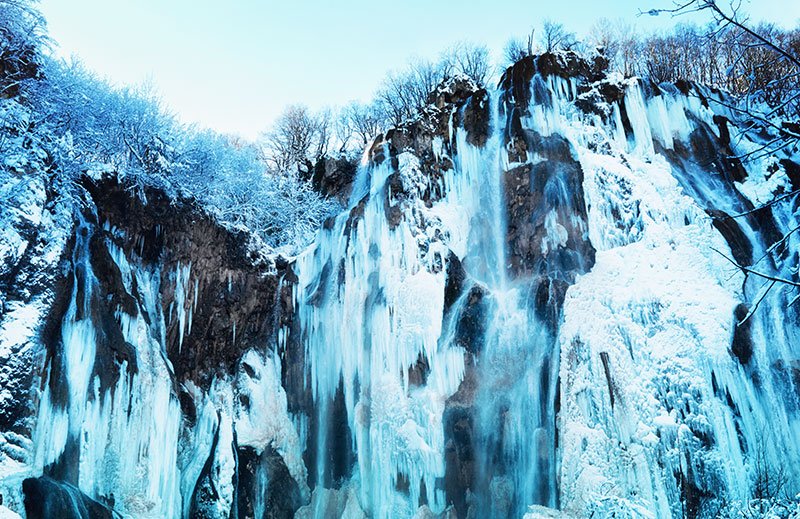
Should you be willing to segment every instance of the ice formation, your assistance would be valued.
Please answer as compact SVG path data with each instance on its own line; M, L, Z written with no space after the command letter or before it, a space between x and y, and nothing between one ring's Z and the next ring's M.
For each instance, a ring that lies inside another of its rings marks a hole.
M756 173L763 164L748 164L754 173L737 181L718 163L700 164L700 159L721 160L703 149L721 141L720 116L734 120L721 94L696 87L686 95L670 85L657 86L615 77L624 101L598 106L600 114L588 114L576 107L578 79L536 75L531 81L533 105L520 117L522 128L542 138L561 137L580 166L587 219L583 223L564 210L574 186L558 179L543 186L552 207L543 219L540 250L553 281L572 269L557 327L547 327L528 293L537 275L514 275L508 257L508 189L503 187L504 172L545 160L532 148L524 161L512 162L507 151L512 104L492 93L490 135L482 147L468 143L465 128L451 128L450 142L433 141L436 156L453 152L453 168L442 178L444 197L425 208L419 204L412 159L399 149L397 173L412 196L404 198L404 217L396 228L388 228L383 199L392 202L387 161L361 169L370 187L365 197L350 202L365 205L358 220L343 214L298 262L299 281L296 304L307 350L307 367L322 414L338 390L344 394L359 468L351 478L360 484L362 507L379 517L410 515L423 502L436 513L453 500L430 491L446 478L441 465L444 444L422 424L442 427L444 403L464 380L465 357L454 347L440 296L445 282L437 260L452 250L491 303L484 313L481 350L473 360L478 387L471 416L474 471L468 504L484 516L523 515L531 503L561 509L580 517L613 509L637 518L709 515L724 500L743 502L749 498L760 471L779 471L796 491L798 460L797 381L789 374L797 362L795 326L785 307L791 299L784 288L767 293L759 312L741 312L742 304L756 298L764 284L744 277L729 260L737 255L713 221L721 215L737 215L773 198L788 182L779 167L765 180ZM584 233L597 253L590 264L576 266L553 253L568 247L570 227ZM754 259L768 257L769 239L752 218L735 224ZM432 370L423 392L407 379L422 354ZM774 212L777 229L787 233L795 222L788 203ZM762 260L765 272L792 277L791 262ZM731 156L758 147L759 141L743 133L731 147ZM393 422L386 420L385 401L391 402ZM430 228L441 238L431 244ZM418 486L430 494L420 499Z
M185 257L167 267L147 254L162 229L127 248L125 233L85 212L74 231L63 316L45 357L29 464L4 461L3 489L25 472L66 481L89 497L133 517L247 516L344 517L547 517L551 516L708 517L726 503L748 501L765 473L781 473L788 494L800 492L800 410L795 289L743 274L731 259L774 277L797 279L797 234L777 242L798 224L790 197L762 212L752 208L792 189L782 159L797 161L796 149L742 163L729 159L759 148L761 135L740 130L721 93L695 86L657 85L610 75L599 78L534 69L510 68L497 90L478 90L433 112L447 126L402 141L401 129L376 140L364 155L346 210L325 224L313 245L283 268L277 293L263 295L282 312L254 317L227 310L250 287L229 271L215 273L222 286L213 304L226 336L198 318L208 280L198 261ZM41 303L7 309L0 327L0 354L5 357L30 338L47 310ZM234 361L201 373L192 356L200 324L209 340L225 341L227 350L203 353ZM260 325L275 328L258 347L239 347ZM282 509L272 488L295 499ZM121 287L114 293L100 289L116 279Z

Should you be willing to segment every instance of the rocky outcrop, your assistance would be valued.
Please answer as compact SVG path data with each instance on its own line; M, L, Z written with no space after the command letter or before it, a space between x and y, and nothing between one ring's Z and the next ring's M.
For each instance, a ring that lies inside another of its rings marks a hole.
M280 275L273 262L249 248L249 236L242 232L233 232L223 227L191 200L176 200L159 190L146 188L132 197L131 187L109 178L98 180L85 179L84 184L96 208L96 237L92 242L93 262L104 291L102 298L118 304L124 309L136 304L132 295L125 292L119 273L111 263L104 239L117 246L133 261L159 268L161 272L161 301L165 309L172 308L171 315L164 315L167 354L174 367L176 378L181 381L190 380L205 389L217 373L232 373L243 352L253 348L262 348L275 333L278 279ZM194 321L190 327L185 324L182 337L176 304L182 304L184 313ZM175 277L180 268L188 268L192 281L182 288ZM176 290L186 290L177 301Z
M510 141L523 142L526 156L529 152L537 157L533 162L515 167L505 173L505 195L508 230L507 240L511 274L515 277L526 277L532 275L547 275L566 280L574 279L575 274L587 271L594 262L594 250L588 239L586 207L582 190L583 172L568 141L559 135L544 137L533 131L520 129L518 125L512 123L511 128L519 128L517 134L509 137Z
M607 58L598 52L589 60L571 50L566 52L546 53L524 57L507 69L500 79L500 87L503 91L506 100L522 111L527 111L529 103L549 103L545 87L536 84L549 76L554 76L566 79L579 78L585 83L592 83L604 79L609 63Z
M456 77L441 84L428 98L428 105L420 111L416 117L395 127L373 141L369 154L370 161L377 164L390 157L396 161L397 155L405 151L411 151L419 159L421 169L428 179L429 188L423 195L423 199L429 204L439 200L444 194L442 179L445 171L453 169L452 157L457 151L449 138L455 126L466 128L469 142L479 146L485 143L489 132L490 116L489 100L487 91L465 77ZM388 158L384 150L389 152Z
M69 519L110 519L114 516L112 508L91 498L72 485L59 482L47 477L25 479L22 485L25 498L25 511L28 519L48 519L52 518ZM113 495L109 498L113 501Z
M314 166L313 174L311 181L314 188L326 197L334 198L340 202L343 206L347 204L352 190L352 186L356 176L357 167L357 163L344 157L339 158L325 157Z
M588 271L594 262L594 249L589 241L586 208L583 192L583 170L569 141L558 134L543 136L534 129L524 127L521 118L528 113L530 103L544 105L546 110L552 108L549 90L541 84L542 95L536 96L536 85L549 75L578 80L581 84L602 79L608 62L599 54L592 63L571 52L526 57L509 68L501 80L503 111L506 115L506 132L505 139L509 163L516 165L504 173L505 197L508 232L507 240L511 275L515 277L528 277L532 275L544 275L567 281L573 280L575 274Z

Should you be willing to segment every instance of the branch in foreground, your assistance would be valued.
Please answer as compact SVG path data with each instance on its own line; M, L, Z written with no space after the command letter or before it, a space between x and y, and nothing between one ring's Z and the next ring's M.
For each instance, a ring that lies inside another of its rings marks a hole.
M800 283L788 279L772 276L752 269L746 266L741 265L720 251L713 247L709 248L719 254L737 268L746 274L751 274L764 279L791 286L798 288L800 288Z

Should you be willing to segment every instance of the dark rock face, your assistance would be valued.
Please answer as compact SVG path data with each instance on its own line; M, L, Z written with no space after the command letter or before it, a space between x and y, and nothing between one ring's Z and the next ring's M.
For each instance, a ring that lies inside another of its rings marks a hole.
M783 159L779 162L783 167L790 181L792 190L796 190L800 189L800 164L788 159Z
M25 479L22 486L24 494L25 511L28 519L112 519L113 515L112 506L101 503L90 498L75 487L65 483L61 483L47 477Z
M528 107L532 100L531 85L541 80L536 78L537 74L541 77L554 76L565 78L581 78L590 83L603 79L608 66L608 60L602 54L598 54L590 61L571 51L566 52L550 53L525 57L508 68L501 78L500 85L505 94L507 102L511 102L522 111L527 111Z
M606 79L602 79L591 85L582 84L578 85L578 97L575 101L575 106L584 112L601 116L604 121L608 123L608 118L610 114L607 109L610 104L617 104L620 109L623 124L627 133L631 132L630 122L623 103L625 92L623 85Z
M453 506L458 517L469 517L470 496L476 476L476 461L475 446L476 440L474 430L475 398L479 382L473 355L467 355L465 376L457 392L447 400L443 420L445 439L445 473L444 486L447 502Z
M402 203L409 198L406 192L401 178L399 173L395 172L388 177L385 185L386 187L384 201L384 209L390 228L394 229L398 226L404 217L404 213Z
M268 449L259 455L253 449L245 447L238 450L238 468L240 475L238 496L236 506L239 518L277 519L293 517L294 513L303 503L297 483L292 479L281 457L273 449ZM256 515L260 508L263 515Z
M337 159L326 157L321 160L315 165L312 178L312 184L315 189L325 196L335 198L344 206L349 199L352 190L352 186L356 176L357 164L344 158Z
M719 210L708 210L709 214L712 218L712 223L715 227L725 239L731 250L734 260L741 265L750 265L753 261L753 248L751 243L737 222L723 211Z
M117 308L131 316L136 315L138 310L136 301L133 296L126 291L119 268L112 259L101 234L94 232L89 239L89 251L91 270L98 279L99 285L91 293L91 300L87 302L93 323L98 323L96 340L98 350L104 353L97 356L94 366L94 374L99 378L101 391L111 388L115 385L119 377L117 368L125 362L129 375L137 371L136 355L134 346L124 340L122 331L117 322L114 312Z
M593 64L571 52L527 57L510 67L501 80L503 110L506 115L506 147L510 163L529 162L505 172L505 188L509 273L513 278L545 275L572 282L575 273L585 272L593 265L595 251L588 239L586 206L582 190L583 171L569 142L559 135L542 136L534 129L522 127L521 117L526 114L531 103L550 107L549 93L542 80L550 74L566 78L580 78L583 84L601 79L608 64L600 58Z
M474 471L473 434L472 407L450 404L446 410L444 423L445 433L448 439L445 450L446 475L444 485L448 503L452 504L458 517L467 517L468 507L468 491L472 486Z
M101 268L103 295L121 303L123 309L131 310L135 300L134 295L125 293L104 248L103 239L115 244L125 251L129 261L160 267L161 271L161 298L163 307L168 310L176 301L174 274L179 266L191 266L191 278L197 282L189 286L184 302L186 314L196 299L197 304L193 309L193 326L185 334L181 344L179 328L175 313L163 316L166 325L167 353L178 380L191 380L202 388L207 388L215 373L232 373L242 353L251 348L263 346L274 332L277 318L277 281L279 274L273 265L260 259L247 249L247 235L232 233L222 227L189 200L173 201L160 191L147 189L143 194L145 200L127 193L124 186L111 180L95 182L86 180L85 185L97 208L98 224L106 222L124 234L98 230L99 237L93 240L93 257Z
M488 290L480 284L469 278L458 258L451 252L446 261L446 277L443 325L444 330L449 326L453 327L453 342L471 354L478 354L483 347L485 336L486 317L492 302Z
M734 335L731 347L731 352L739 361L744 366L748 365L752 357L754 347L750 330L751 326L751 321L744 321L749 312L749 308L743 304L738 304L734 312L735 324Z
M446 315L461 295L464 289L467 275L458 257L451 251L446 260L446 279L444 299L444 310Z
M486 289L478 284L474 284L465 294L461 306L455 310L455 315L451 318L455 319L455 326L454 343L462 347L471 354L478 354L481 350L485 341L486 325L486 320L489 310L489 306L493 303Z
M728 243L736 261L743 265L749 265L752 259L753 251L745 231L746 227L758 234L766 247L776 244L782 236L770 206L757 208L737 190L734 183L743 181L748 175L741 160L735 156L726 139L727 132L723 132L719 139L703 121L692 120L697 127L690 135L688 144L676 141L672 150L657 145L655 150L668 158L674 175L688 194L712 216L712 222ZM721 196L733 202L735 211L729 215L716 205L715 197ZM782 258L786 252L785 248L777 247L777 255Z
M739 159L734 157L725 141L717 138L712 134L710 128L703 125L697 128L690 134L689 141L690 151L699 164L712 168L722 173L727 181L743 182L747 176L747 172Z
M485 145L491 130L490 126L491 120L491 109L489 95L485 89L480 89L467 99L463 106L457 111L454 120L454 126L464 128L467 132L467 141L474 146L481 147Z
M547 275L571 281L575 273L584 272L594 263L594 249L588 239L586 208L582 190L583 174L581 167L566 139L557 135L544 137L530 130L523 130L521 140L519 135L509 138L510 142L524 143L525 154L533 153L542 159L534 165L526 164L505 172L505 194L508 228L508 257L510 264L510 275L514 277L528 277L532 275Z

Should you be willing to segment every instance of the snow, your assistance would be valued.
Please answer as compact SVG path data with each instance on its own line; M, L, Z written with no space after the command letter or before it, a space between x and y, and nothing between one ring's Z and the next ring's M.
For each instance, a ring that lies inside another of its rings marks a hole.
M576 517L565 513L559 510L538 505L532 505L528 507L528 512L524 515L522 519L577 519Z
M35 229L42 223L44 207L46 199L43 179L35 175L14 175L6 179L6 183L0 186L0 252L0 275L6 274L20 259L30 245L29 241ZM0 182L5 179L0 175Z
M561 334L563 395L561 426L563 432L562 489L567 497L566 508L579 505L569 502L608 482L625 491L622 481L638 481L627 487L639 491L646 507L662 507L667 500L660 489L659 474L651 472L655 466L651 433L674 429L675 423L664 420L662 404L656 397L659 391L672 391L671 386L690 394L696 391L704 393L696 414L725 413L724 409L702 409L706 405L713 406L714 398L710 391L708 366L733 369L727 353L732 335L732 314L736 301L713 278L713 269L692 244L681 244L652 247L638 243L598 253L596 267L568 291ZM611 368L615 405L611 407L608 383L599 356L606 353ZM737 444L720 446L741 462L741 454ZM579 482L590 467L596 468L589 484ZM746 475L736 474L740 483Z
M294 515L295 519L311 519L333 517L337 517L343 519L365 519L368 517L362 509L359 503L356 489L351 486L346 486L340 489L328 489L320 486L315 488L309 504L303 506L298 509Z
M41 319L43 310L43 302L37 301L33 303L25 304L17 302L10 303L4 310L3 320L0 324L0 358L8 358L19 350L24 344L32 339Z
M792 191L791 184L783 166L772 156L766 158L754 159L755 163L751 168L753 174L748 175L744 182L737 182L736 185L740 192L744 195L757 207L764 205L781 195ZM760 149L759 145L742 139L736 148L746 153L751 153Z
M0 505L0 519L22 519L22 516L15 512L4 506Z
M733 501L746 499L751 474L736 431L748 438L757 438L767 416L783 416L779 409L767 411L729 351L734 329L733 308L742 300L742 276L713 250L732 256L720 234L712 227L701 206L706 200L694 200L684 193L679 172L652 148L653 138L669 149L675 140L685 141L691 129L686 114L710 124L712 112L687 98L664 94L645 101L636 83L630 83L625 102L633 130L633 142L622 146L613 128L572 128L565 131L578 149L585 175L584 186L589 214L589 236L598 251L594 268L567 291L561 337L562 412L559 419L562 445L561 484L564 509L582 515L609 509L630 517L670 516L677 496L672 475L675 470L685 471L682 451L704 467L698 485L715 485L714 492L726 492ZM754 200L770 198L783 180L774 173L766 186L750 178L739 187ZM699 192L727 211L738 202L726 200L724 191L705 191L698 185ZM738 417L715 393L715 384L727 388L742 415ZM715 439L713 448L701 448L698 436L706 433ZM603 142L610 144L611 153L597 154L581 144L592 143L594 149L604 149ZM792 431L789 424L774 430Z

